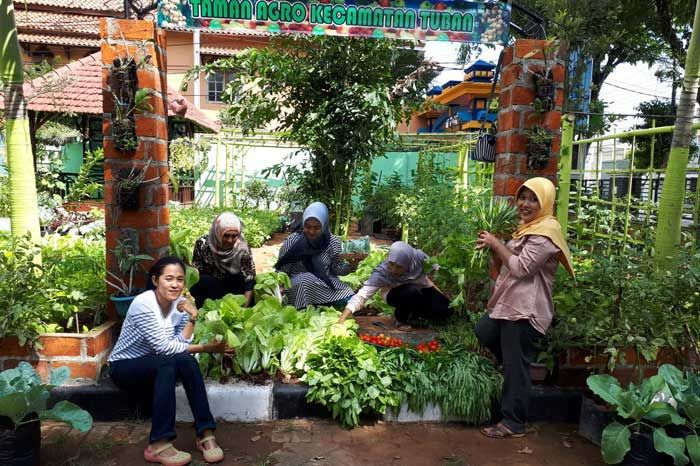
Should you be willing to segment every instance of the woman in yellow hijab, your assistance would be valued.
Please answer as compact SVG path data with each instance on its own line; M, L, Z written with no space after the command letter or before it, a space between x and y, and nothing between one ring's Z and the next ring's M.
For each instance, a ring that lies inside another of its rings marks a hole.
M491 351L503 366L504 380L501 407L503 420L495 425L483 428L481 432L488 437L497 438L521 437L525 435L530 386L529 366L536 354L536 344L550 326L554 313L552 290L555 273L560 262L573 277L571 256L560 225L553 215L556 190L552 182L545 178L538 177L526 181L516 192L516 204L521 224L507 245L489 232L481 232L477 240L477 247L490 249L495 262L500 270L487 306L488 314L483 316L476 326L475 332L481 343Z

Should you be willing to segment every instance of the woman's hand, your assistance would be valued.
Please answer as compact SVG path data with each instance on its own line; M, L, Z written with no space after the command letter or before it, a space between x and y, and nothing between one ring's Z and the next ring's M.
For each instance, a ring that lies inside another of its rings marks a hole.
M341 324L349 317L353 314L352 313L349 309L345 309L342 313L339 318L338 323Z
M487 248L492 250L496 248L497 245L502 244L500 240L494 235L487 231L483 231L479 233L476 243L476 249L483 249Z
M178 311L182 312L186 312L189 316L191 321L195 321L198 315L198 310L194 304L188 297L179 301L177 305Z
M225 353L227 349L226 343L225 340L220 341L222 342L204 344L203 347L203 352L216 353Z

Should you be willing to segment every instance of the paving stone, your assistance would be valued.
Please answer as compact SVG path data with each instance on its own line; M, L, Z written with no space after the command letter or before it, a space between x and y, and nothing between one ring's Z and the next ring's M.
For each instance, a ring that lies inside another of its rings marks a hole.
M277 426L273 431L271 437L271 441L274 443L290 443L291 439L291 432L290 428L285 426L282 430Z
M113 426L108 435L111 440L117 444L124 444L128 443L129 437L133 429L133 425L123 424L119 424L114 426Z
M69 434L72 429L70 426L63 424L59 424L51 426L45 430L44 432L42 428L42 444L52 444L58 442L64 442L68 438Z
M148 439L151 427L147 424L138 424L133 427L133 429L129 435L128 444L133 445L148 441Z
M92 444L97 442L101 440L105 437L112 427L112 424L104 423L94 423L92 428L84 440L84 442Z
M307 425L302 426L298 426L294 425L290 433L290 439L289 443L310 443L312 439L312 432L311 427Z

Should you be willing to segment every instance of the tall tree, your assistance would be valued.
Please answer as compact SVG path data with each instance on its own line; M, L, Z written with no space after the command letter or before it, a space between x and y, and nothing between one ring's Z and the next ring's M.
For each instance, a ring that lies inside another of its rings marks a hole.
M40 236L40 232L36 186L26 101L23 91L24 78L23 63L15 24L13 0L0 0L0 52L0 78L4 92L6 142L10 189L11 228L13 236L22 236L28 232L37 240Z
M655 260L660 265L666 267L673 263L673 258L679 253L681 234L681 221L685 189L685 176L688 163L690 143L693 135L692 126L695 105L700 85L700 34L698 30L700 26L700 0L696 0L696 4L692 31L685 63L685 70L677 112L677 119L673 135L660 201L660 208L655 246Z
M654 99L649 101L642 102L635 107L639 116L644 122L635 129L648 129L653 127L672 126L676 123L675 113L677 109L667 100ZM652 137L639 137L637 138L624 138L620 140L629 143L635 142L634 164L636 169L649 168L652 156ZM662 133L654 136L653 141L653 169L666 168L673 135L669 133ZM697 156L698 146L691 139L690 144L690 158Z
M334 232L344 234L349 224L354 184L357 173L369 164L374 157L383 155L385 145L395 139L397 122L409 118L411 111L423 101L422 92L436 74L432 66L422 63L422 55L411 48L406 43L384 40L331 37L295 37L278 39L268 47L214 62L203 67L206 72L227 71L234 76L224 92L224 100L228 104L223 113L224 120L248 133L271 125L287 139L295 142L309 151L309 164L300 174L305 194L315 200L325 201L332 213ZM190 71L198 74L200 68Z
M518 3L538 12L545 18L547 34L555 37L566 43L570 50L578 50L581 62L576 64L577 71L582 72L583 59L593 59L593 84L591 100L597 102L601 86L618 65L625 63L653 63L662 53L663 45L650 31L644 19L652 15L653 3L646 0L519 0Z

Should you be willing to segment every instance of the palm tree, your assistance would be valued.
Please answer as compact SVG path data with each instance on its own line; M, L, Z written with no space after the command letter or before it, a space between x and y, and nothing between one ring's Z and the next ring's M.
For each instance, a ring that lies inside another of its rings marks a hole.
M689 149L692 136L692 121L694 109L700 83L700 34L698 30L700 26L700 0L697 0L696 4L693 27L686 60L683 84L678 106L676 123L673 134L668 164L666 170L660 202L660 208L655 246L655 260L661 267L668 267L673 264L673 259L679 252L681 236L681 221L685 190L685 178L689 155Z
M13 0L0 0L0 62L0 81L4 90L6 141L10 191L11 228L13 236L21 236L29 232L33 238L38 239L40 235L36 185L26 100L23 93L24 76L23 65L14 17Z

